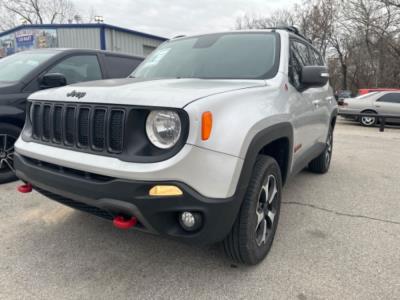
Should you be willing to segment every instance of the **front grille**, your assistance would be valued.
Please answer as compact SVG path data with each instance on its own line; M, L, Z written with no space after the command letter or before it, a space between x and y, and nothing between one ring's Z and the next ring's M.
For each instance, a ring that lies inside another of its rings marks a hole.
M51 144L56 144L68 147L87 148L97 152L122 153L124 146L124 128L126 120L126 114L124 109L118 107L83 104L52 103L42 102L33 102L30 113L32 125L32 138L39 141Z
M53 135L54 133L53 140L54 142L59 144L62 140L62 111L63 107L58 105L54 107L53 118L53 125L54 123L53 131L54 129Z
M44 105L43 110L43 139L48 140L50 139L50 120L51 106L49 105Z
M79 113L78 120L78 142L80 147L84 148L89 146L89 136L90 118L89 120L90 115L89 114L90 112L89 108L82 108Z
M105 123L106 111L103 109L95 109L94 115L93 128L93 144L96 149L100 150L104 148L105 144L105 134L106 130Z

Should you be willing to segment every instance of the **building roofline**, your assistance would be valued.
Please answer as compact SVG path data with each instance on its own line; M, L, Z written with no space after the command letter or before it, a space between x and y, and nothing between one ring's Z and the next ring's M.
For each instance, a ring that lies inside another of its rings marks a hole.
M136 35L161 41L165 41L169 39L162 37L129 29L124 28L104 23L86 23L84 24L35 24L21 25L0 33L0 37L13 33L20 30L29 29L47 29L70 28L98 28L109 29L118 31L130 34Z

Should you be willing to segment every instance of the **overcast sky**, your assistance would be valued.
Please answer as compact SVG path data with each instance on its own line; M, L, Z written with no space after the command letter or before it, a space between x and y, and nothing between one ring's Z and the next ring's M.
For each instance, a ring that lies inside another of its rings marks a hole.
M179 34L193 34L224 30L230 29L234 28L236 18L246 13L260 15L267 15L275 9L286 8L299 1L297 0L120 0L116 1L108 0L74 0L76 7L82 11L81 15L86 15L92 6L96 14L104 17L105 23L163 36L169 38Z

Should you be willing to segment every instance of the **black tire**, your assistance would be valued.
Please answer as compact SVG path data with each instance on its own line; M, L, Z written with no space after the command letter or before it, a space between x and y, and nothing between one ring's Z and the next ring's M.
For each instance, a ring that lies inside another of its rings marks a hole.
M226 255L236 262L249 265L253 265L257 264L263 260L271 249L279 219L281 202L282 184L282 180L280 168L276 160L268 156L258 156L247 191L244 198L240 211L231 231L224 241L224 248ZM269 197L263 192L268 180L269 184L269 189L272 189L272 180L275 180L275 184L276 190L275 197L272 197L272 190L268 192ZM260 215L265 217L265 221L258 222ZM274 215L271 220L269 212ZM265 194L265 202L261 200ZM273 198L269 203L268 198ZM264 229L267 234L264 235Z
M18 137L20 133L21 129L14 125L6 123L0 123L0 184L9 182L17 180L17 178L13 169L13 163L12 165L14 149L14 144Z
M359 117L359 121L362 126L368 127L372 127L376 125L378 121L376 117ZM375 114L377 114L377 112L370 110L367 110L362 112L362 113Z
M310 162L308 166L310 171L314 173L323 174L327 172L328 172L330 165L332 157L333 147L333 130L334 129L330 128L327 139L325 148L323 152L316 158Z

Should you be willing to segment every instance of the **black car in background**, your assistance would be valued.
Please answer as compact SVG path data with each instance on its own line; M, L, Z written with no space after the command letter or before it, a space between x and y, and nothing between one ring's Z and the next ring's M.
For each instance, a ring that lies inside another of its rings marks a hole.
M25 51L0 59L0 184L14 180L13 161L14 143L18 137L24 124L26 100L29 95L36 91L80 82L105 79L127 77L141 62L144 58L98 50L64 49L41 49L39 50Z

